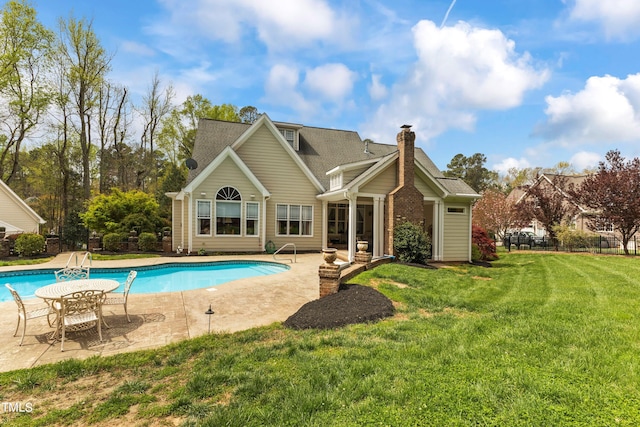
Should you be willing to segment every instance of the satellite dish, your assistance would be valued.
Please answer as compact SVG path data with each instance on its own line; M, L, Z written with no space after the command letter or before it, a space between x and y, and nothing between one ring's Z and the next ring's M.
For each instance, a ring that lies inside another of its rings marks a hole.
M186 166L189 170L193 170L197 168L198 166L197 162L196 160L192 158L188 158L185 162Z

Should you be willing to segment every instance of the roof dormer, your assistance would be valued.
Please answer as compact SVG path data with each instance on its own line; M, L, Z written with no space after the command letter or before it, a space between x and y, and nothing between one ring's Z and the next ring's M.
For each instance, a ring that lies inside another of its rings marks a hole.
M279 123L274 122L278 130L284 138L291 146L295 151L299 151L299 129L303 126L294 124L286 123Z

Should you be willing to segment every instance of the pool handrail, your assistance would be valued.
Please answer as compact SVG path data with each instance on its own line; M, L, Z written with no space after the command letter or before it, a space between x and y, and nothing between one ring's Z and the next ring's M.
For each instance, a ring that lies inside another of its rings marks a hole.
M76 252L72 252L64 268L68 268L70 265L72 260L75 256L75 266L83 267L86 260L88 256L89 260L89 266L93 265L92 264L92 256L91 252L87 251L88 252L85 252L84 256L80 264L78 266L78 256Z
M293 246L294 250L293 255L294 253L294 257L293 259L289 258L287 258L290 262L295 263L297 262L296 257L297 252L296 245L293 243L288 243L284 245L275 252L274 251L273 258L275 260L280 260L276 258L276 255L282 250L288 246Z

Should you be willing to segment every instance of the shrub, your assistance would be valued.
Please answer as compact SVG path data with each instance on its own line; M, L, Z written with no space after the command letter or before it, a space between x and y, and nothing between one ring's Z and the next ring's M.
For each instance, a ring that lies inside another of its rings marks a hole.
M591 235L581 230L574 229L566 225L557 225L553 227L556 238L566 249L570 251L575 248L585 248L590 246L590 237Z
M102 245L104 250L114 252L120 251L120 243L126 239L127 233L108 233L103 236L103 240Z
M157 236L153 233L144 232L140 234L138 242L139 249L146 252L151 251L156 251Z
M425 264L430 255L430 237L418 226L409 222L406 222L394 228L394 251L399 261L403 262L412 263Z
M496 251L495 241L489 237L485 229L477 225L473 225L472 230L472 260L480 260L489 261L496 260L498 257Z
M18 236L15 242L14 250L18 255L23 256L32 256L40 254L44 252L45 244L45 238L41 235L33 233L25 233Z

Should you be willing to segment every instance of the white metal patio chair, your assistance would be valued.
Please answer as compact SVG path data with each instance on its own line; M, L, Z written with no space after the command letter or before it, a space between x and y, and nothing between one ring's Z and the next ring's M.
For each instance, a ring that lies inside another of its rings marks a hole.
M29 305L25 305L18 292L7 283L5 285L12 295L18 307L18 322L13 336L16 336L20 325L20 321L22 320L23 324L21 339L19 345L21 346L25 337L27 320L35 318L47 316L49 325L52 326L49 316L58 313L49 305L38 304L36 307L34 304L32 309Z
M68 281L73 280L84 279L88 279L90 275L90 266L74 266L72 267L66 267L62 269L55 272L56 282Z
M67 332L88 329L92 327L96 327L98 331L100 341L102 341L102 331L101 327L102 317L102 305L105 299L105 293L100 290L83 290L64 295L61 300L61 305L59 325L61 336L61 351L64 351L64 343Z
M133 282L137 276L137 271L131 270L125 282L123 292L111 292L107 293L105 301L103 305L123 305L127 320L130 324L131 321L128 312L127 306L128 296ZM105 322L103 317L103 322L105 326L109 327L107 323Z

